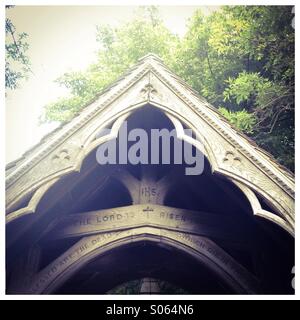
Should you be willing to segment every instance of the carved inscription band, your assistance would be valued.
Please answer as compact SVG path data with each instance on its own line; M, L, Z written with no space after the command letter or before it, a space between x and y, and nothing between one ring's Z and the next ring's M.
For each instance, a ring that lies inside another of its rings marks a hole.
M236 292L243 293L252 293L257 292L257 281L244 267L239 264L230 256L213 242L207 238L168 230L162 230L155 228L146 227L128 230L101 234L86 237L82 239L44 269L37 274L33 279L29 288L22 288L23 292L32 294L49 293L61 285L78 270L94 258L116 247L135 242L145 240L160 242L164 242L178 249L197 257L227 282L228 285L234 288Z

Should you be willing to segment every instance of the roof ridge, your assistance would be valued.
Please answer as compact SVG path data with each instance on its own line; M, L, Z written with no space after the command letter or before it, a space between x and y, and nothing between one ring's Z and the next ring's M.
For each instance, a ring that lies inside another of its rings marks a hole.
M41 137L39 141L24 151L20 156L9 162L5 166L6 171L14 167L28 156L33 153L46 142L46 140L50 138L55 134L61 130L68 124L81 114L90 104L94 103L97 99L119 83L127 76L143 63L143 60L148 60L147 54L142 61L142 57L134 64L130 66L111 83L108 84L101 89L99 89L99 92L95 94L95 96L85 103L80 110L75 113L71 119L61 122L58 126Z
M250 143L253 147L257 149L257 151L263 154L263 157L267 158L270 162L274 164L278 169L287 175L294 180L295 175L292 171L282 164L278 162L274 155L267 151L265 149L258 145L256 141L229 122L229 120L224 117L216 107L209 102L194 89L184 80L167 66L163 61L163 60L159 58L162 64L171 77L177 81L194 95L196 99L200 100L203 103L211 110L216 113L219 118L224 122L230 126L232 130Z
M151 66L155 68L155 64L162 68L177 82L184 88L190 91L194 97L202 102L218 116L222 121L230 126L232 130L250 143L258 152L263 153L263 156L277 167L281 172L286 174L294 180L294 173L277 161L274 156L261 147L250 137L235 127L221 114L217 108L212 105L185 81L181 77L171 70L157 54L149 53L138 59L136 63L130 66L114 81L103 88L95 95L95 97L85 104L80 111L76 114L68 121L64 122L59 126L41 138L40 142L30 148L18 158L10 162L6 165L7 169L12 168L24 162L22 161L32 154L50 138L63 129L69 123L82 114L87 107L93 103L104 94L117 85L129 75L145 63L147 67L147 61L149 60L154 62L154 67L150 61ZM10 172L13 173L14 169Z
M160 58L157 54L150 52L148 53L137 60L138 62L140 61L144 61L149 59L153 59L153 58L163 63L164 63L163 59Z

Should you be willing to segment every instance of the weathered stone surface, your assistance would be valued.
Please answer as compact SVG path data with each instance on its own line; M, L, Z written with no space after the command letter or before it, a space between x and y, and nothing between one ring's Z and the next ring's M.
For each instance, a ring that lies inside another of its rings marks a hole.
M208 237L239 241L242 242L245 234L236 231L238 224L225 217L203 212L194 212L189 210L173 208L151 204L145 205L140 204L131 206L109 209L70 215L65 217L59 221L50 236L53 239L69 237L78 237L88 235L95 233L121 230L139 227L149 226L189 233L203 235Z
M73 171L78 171L85 156L94 148L105 141L105 139L94 140L90 138L108 124L146 104L150 103L178 120L186 126L193 129L203 140L205 154L208 158L213 170L242 183L256 191L273 204L277 211L293 230L294 224L294 179L262 151L228 124L207 102L197 96L174 75L154 57L150 55L119 82L89 106L78 116L60 130L51 138L27 156L23 162L10 172L7 178L6 198L8 211L23 197L50 181ZM231 163L237 159L238 165Z
M172 246L190 253L207 264L227 282L229 286L233 287L238 293L252 293L257 292L258 288L257 282L254 277L223 250L210 240L206 238L194 235L189 235L181 232L164 230L149 227L145 227L117 232L112 232L85 237L36 275L28 288L20 288L20 292L35 294L46 293L52 291L81 267L90 260L113 248L137 241L145 240L159 242L165 242Z
M21 159L8 173L6 182L7 220L8 227L14 226L22 218L30 223L20 223L13 233L8 235L8 243L14 245L26 237L31 241L30 245L35 248L37 237L32 241L30 231L39 223L45 226L51 218L59 219L50 222L38 237L43 237L46 233L49 241L80 237L79 241L39 272L33 256L32 263L26 264L26 276L11 284L11 292L36 294L53 292L75 273L94 258L112 249L140 241L145 241L170 246L196 258L211 270L236 293L258 293L260 289L256 278L229 254L210 239L217 239L231 244L234 250L237 243L243 247L244 239L251 239L250 248L257 239L246 234L239 219L233 220L226 217L226 207L223 214L216 215L205 212L198 212L163 206L170 187L177 183L176 177L172 172L157 181L151 171L143 171L139 179L123 169L105 173L99 178L97 186L92 186L97 190L111 178L119 180L128 192L130 206L72 214L63 215L64 207L66 203L89 197L89 190L82 191L76 200L60 183L70 173L80 172L82 164L91 152L104 143L115 139L124 121L134 112L145 105L149 105L162 111L174 125L178 139L183 140L194 146L206 156L211 166L211 170L236 184L250 202L253 214L269 220L294 235L294 177L248 139L229 125L216 110L200 97L169 70L155 56L149 55L72 120ZM50 194L50 199L39 213L37 209L44 196ZM198 139L185 135L184 128L191 128ZM16 265L16 279L20 276L24 260ZM259 197L270 204L270 211L263 209ZM56 213L51 216L56 199L64 199L56 208ZM104 128L110 128L110 132L102 136L97 135ZM58 184L59 188L52 195L50 190ZM76 181L80 185L82 177L68 182ZM198 186L191 186L193 191Z

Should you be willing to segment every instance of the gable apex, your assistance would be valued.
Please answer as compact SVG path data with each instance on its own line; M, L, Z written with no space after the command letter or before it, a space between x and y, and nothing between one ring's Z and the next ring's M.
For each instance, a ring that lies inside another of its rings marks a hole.
M124 121L128 115L144 105L149 104L160 109L169 117L200 134L206 144L203 152L210 162L213 172L219 173L260 193L269 201L276 203L275 207L282 212L291 227L294 222L294 177L289 171L276 162L274 158L255 144L252 140L234 128L219 112L194 90L168 68L159 57L150 53L143 57L116 81L104 90L74 118L46 138L43 138L41 143L24 155L21 159L8 166L6 182L7 194L7 202L11 207L26 190L33 191L47 181L73 171L79 171L81 164L91 147L87 144L93 131L110 122ZM58 168L54 170L50 165L52 157L56 157L56 153L71 148L68 155L68 163L64 169ZM37 169L44 164L51 167L54 172L48 172L47 178L35 177L36 181L31 181L32 172L39 171L38 175L43 175L43 169ZM228 156L239 161L238 166L233 165L228 161Z

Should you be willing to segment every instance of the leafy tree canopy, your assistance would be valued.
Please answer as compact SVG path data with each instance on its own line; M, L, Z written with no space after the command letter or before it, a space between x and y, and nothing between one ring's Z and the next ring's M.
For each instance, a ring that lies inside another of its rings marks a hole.
M5 22L5 32L6 36L5 51L6 58L5 63L5 85L6 89L16 89L19 85L21 79L26 78L30 70L30 62L26 52L28 50L29 46L26 40L28 36L25 32L19 33L17 32L15 26L11 20L6 17ZM10 9L14 6L6 6L6 10Z
M58 83L70 89L71 97L59 100L45 107L45 120L68 121L101 91L141 57L150 52L158 54L166 64L218 109L236 127L254 138L257 143L270 152L282 163L293 170L294 162L294 36L292 7L286 6L226 6L208 16L197 10L189 22L185 38L180 39L169 31L163 23L156 7L143 7L138 11L135 19L117 28L97 26L97 39L99 43L98 60L85 71L67 73L56 79Z
M97 38L100 48L97 58L97 62L93 64L84 72L72 72L63 74L60 78L56 80L59 84L70 89L72 96L71 98L63 98L47 106L45 116L47 120L65 121L70 119L90 101L92 100L99 91L114 81L133 64L140 58L150 52L155 53L166 61L172 60L172 54L176 49L179 42L178 37L172 34L164 25L158 14L157 7L141 7L136 13L136 18L132 21L125 24L119 28L113 28L109 25L97 26Z
M224 116L233 124L246 133L252 136L257 143L270 152L282 163L293 170L294 162L294 30L292 26L293 16L292 7L286 6L232 6L223 8L208 16L204 16L201 11L196 12L190 21L188 31L177 53L177 62L174 67L178 74L210 102L219 109Z

